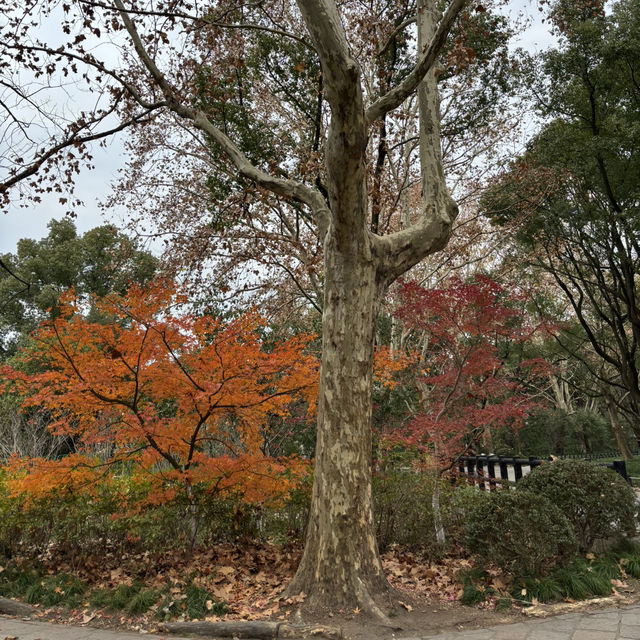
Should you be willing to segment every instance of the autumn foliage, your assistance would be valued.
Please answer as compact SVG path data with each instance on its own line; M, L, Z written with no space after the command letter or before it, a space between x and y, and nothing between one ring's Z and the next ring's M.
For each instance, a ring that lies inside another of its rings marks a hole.
M395 316L412 332L416 350L425 355L418 357L416 382L420 401L413 419L390 435L390 442L398 442L429 452L439 468L446 468L459 455L470 449L491 450L492 433L502 428L517 430L535 405L531 384L534 378L548 371L547 363L538 359L523 359L521 352L522 343L529 341L539 328L531 325L522 309L523 295L510 292L489 278L478 275L472 283L453 278L445 287L428 289L412 282L403 283L399 293L400 304Z
M287 417L293 403L305 405L312 414L316 397L317 361L304 351L312 335L297 335L267 348L259 333L266 331L264 320L252 312L229 321L186 313L186 300L171 282L160 280L143 289L134 285L125 296L112 295L91 301L91 319L86 315L88 303L70 291L61 298L59 318L44 324L34 333L32 347L24 352L15 367L1 367L6 386L24 397L23 407L49 411L52 432L72 438L77 452L58 460L10 460L10 491L24 495L25 499L42 497L62 489L91 492L100 479L124 469L151 487L145 497L156 505L182 494L193 504L194 491L239 498L246 502L265 503L285 496L307 472L308 463L296 457L274 458L263 453L263 435L270 416Z

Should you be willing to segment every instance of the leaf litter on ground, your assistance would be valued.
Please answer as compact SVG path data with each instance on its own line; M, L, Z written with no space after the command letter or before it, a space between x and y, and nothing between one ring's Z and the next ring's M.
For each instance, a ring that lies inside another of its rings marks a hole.
M223 543L190 553L168 550L164 553L106 551L100 555L70 558L52 552L39 558L42 572L47 574L68 573L76 576L87 585L87 594L78 608L66 611L60 607L38 607L38 616L83 625L125 626L136 629L151 629L158 624L161 608L171 606L172 618L180 620L195 619L188 614L186 603L187 585L193 585L203 592L203 615L198 619L221 620L241 619L254 620L270 618L285 619L293 607L304 601L304 593L284 598L283 592L293 576L302 552L301 544L280 545L243 541L237 544ZM463 589L457 577L460 570L470 566L469 560L458 557L444 558L435 562L428 561L420 554L392 547L382 557L384 569L393 587L414 597L430 597L451 602L458 600ZM90 606L88 594L97 590L114 590L135 585L141 590L154 590L158 595L157 601L145 612L137 615ZM226 613L217 615L213 612L215 605L222 602L226 604ZM405 604L406 611L410 611L411 605Z

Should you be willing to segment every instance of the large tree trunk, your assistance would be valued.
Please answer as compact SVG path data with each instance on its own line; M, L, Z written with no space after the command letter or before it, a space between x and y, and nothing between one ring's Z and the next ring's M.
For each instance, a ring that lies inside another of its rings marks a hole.
M391 591L382 570L375 534L371 490L371 416L374 331L380 301L389 284L430 253L446 245L458 209L447 192L441 165L438 101L433 72L427 73L426 88L419 91L424 200L420 220L413 227L382 237L370 232L367 223L366 152L369 124L383 115L390 101L400 103L402 98L390 93L364 112L359 68L349 51L335 4L327 0L297 0L322 62L327 96L332 112L325 157L331 223L324 237L324 267L323 350L318 404L318 427L312 503L303 558L288 593L305 592L307 609L359 609L388 622L380 606ZM435 33L435 14L430 10L419 25L424 43ZM454 0L452 12L461 9L464 0ZM435 50L426 46L424 58Z
M359 236L366 246L358 246L358 241L344 243L334 235L325 244L325 280L323 319L323 353L318 402L318 428L312 504L303 558L289 592L305 591L307 607L361 608L379 617L383 615L373 602L389 589L379 557L373 521L371 486L371 384L374 332L381 290L376 280L376 268L365 236Z

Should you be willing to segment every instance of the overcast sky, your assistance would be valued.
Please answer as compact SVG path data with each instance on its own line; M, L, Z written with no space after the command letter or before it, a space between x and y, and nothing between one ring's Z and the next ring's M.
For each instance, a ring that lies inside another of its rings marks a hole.
M103 218L96 204L109 194L111 184L117 179L117 172L124 164L124 155L122 149L122 137L109 141L106 148L95 146L93 152L95 169L91 171L84 171L76 181L76 194L84 203L84 207L78 208L77 213L76 225L80 233L107 222L118 224L122 212L116 212L107 219ZM53 218L59 219L64 216L65 209L58 201L58 197L51 197L39 206L22 209L15 207L5 214L0 214L0 253L14 252L18 240L25 237L39 239L47 234L47 222ZM553 41L549 34L547 25L542 24L536 3L525 0L512 0L509 4L511 11L521 10L532 19L532 25L513 46L519 46L533 52L547 48Z

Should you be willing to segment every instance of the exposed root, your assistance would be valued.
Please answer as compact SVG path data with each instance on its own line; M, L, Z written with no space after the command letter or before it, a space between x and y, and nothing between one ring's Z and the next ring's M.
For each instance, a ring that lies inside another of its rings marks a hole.
M393 626L389 618L379 607L371 596L362 579L357 578L358 586L358 599L364 613L375 619L384 626L391 627Z

